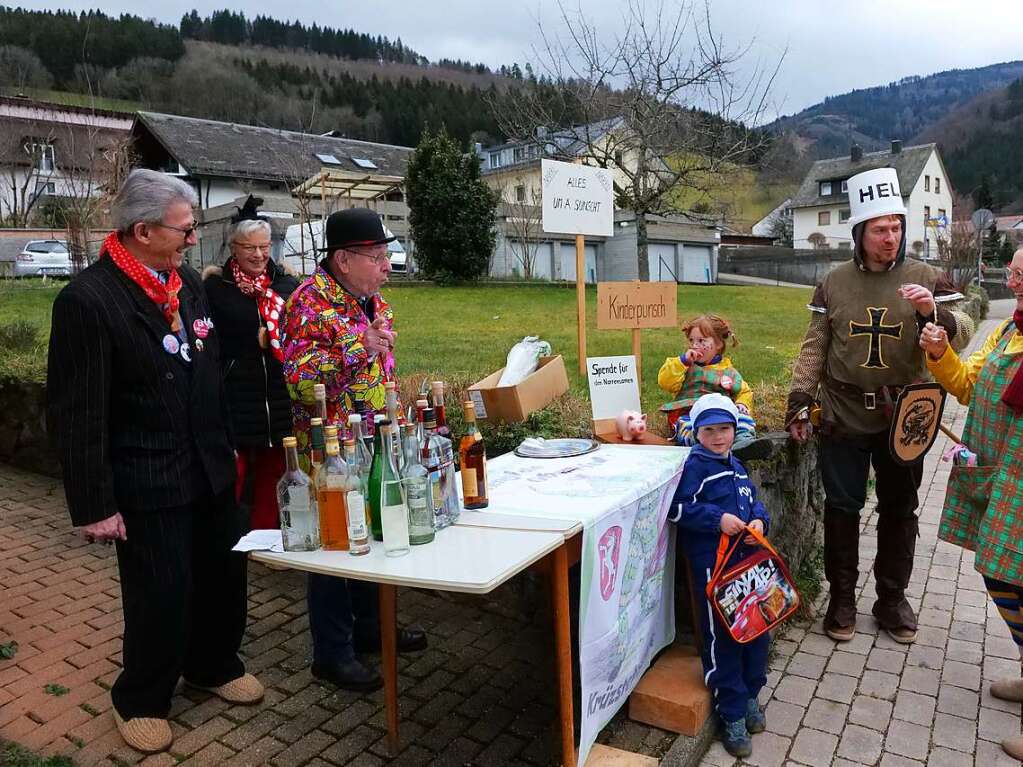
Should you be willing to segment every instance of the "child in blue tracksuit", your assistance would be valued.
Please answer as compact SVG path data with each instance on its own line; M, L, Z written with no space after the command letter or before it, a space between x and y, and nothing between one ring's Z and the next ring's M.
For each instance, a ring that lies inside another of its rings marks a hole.
M751 642L741 644L734 641L706 598L706 585L713 571L721 532L735 536L750 527L766 533L769 522L767 511L760 501L744 467L731 453L739 413L730 398L714 392L700 397L692 408L691 417L698 442L688 457L667 519L678 524L678 540L684 547L690 564L703 641L702 657L706 686L712 691L715 707L723 723L722 741L727 751L738 758L752 754L751 733L762 732L767 724L757 698L766 681L766 668L770 637L766 632ZM727 565L734 564L755 551L748 545L754 541L747 536Z

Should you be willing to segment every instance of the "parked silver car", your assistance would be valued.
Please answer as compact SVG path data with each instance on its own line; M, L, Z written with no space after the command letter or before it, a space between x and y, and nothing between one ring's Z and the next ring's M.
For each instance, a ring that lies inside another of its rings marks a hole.
M70 276L72 272L72 265L71 256L65 242L60 240L34 240L28 242L23 250L17 256L14 265L14 277L43 276Z

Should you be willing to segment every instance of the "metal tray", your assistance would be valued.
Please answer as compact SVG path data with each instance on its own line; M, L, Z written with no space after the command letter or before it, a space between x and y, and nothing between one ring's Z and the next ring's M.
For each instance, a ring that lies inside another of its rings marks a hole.
M600 447L600 443L591 439L569 438L545 440L541 449L519 446L514 450L515 455L522 457L547 459L572 457L586 454L595 451Z

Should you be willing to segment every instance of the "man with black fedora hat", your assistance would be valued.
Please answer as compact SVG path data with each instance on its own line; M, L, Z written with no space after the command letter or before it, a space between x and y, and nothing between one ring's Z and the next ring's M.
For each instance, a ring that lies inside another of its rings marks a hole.
M301 452L308 455L308 426L315 404L313 385L323 384L326 389L328 422L347 428L349 414L359 413L368 418L385 410L385 382L395 381L393 311L379 293L391 273L387 243L396 238L386 234L378 214L367 208L354 208L330 214L325 225L326 246L319 251L325 254L312 275L302 282L289 299L284 316L284 375L293 405L293 420ZM383 683L378 673L359 662L354 653L378 651L380 642L376 585L309 573L308 580L309 621L313 642L313 675L349 690L364 691L378 689ZM398 651L422 650L427 644L422 630L398 629Z

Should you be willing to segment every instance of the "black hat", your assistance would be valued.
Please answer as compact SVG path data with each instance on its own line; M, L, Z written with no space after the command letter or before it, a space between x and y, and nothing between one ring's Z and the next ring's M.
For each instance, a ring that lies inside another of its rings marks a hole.
M250 194L241 208L236 208L238 212L232 216L231 223L239 223L246 220L265 221L269 221L266 217L259 215L258 209L265 201L261 198L257 198Z
M387 236L379 215L369 208L352 208L332 213L327 219L325 228L326 236L326 246L317 250L329 253L337 249L386 243L396 240L396 236Z

